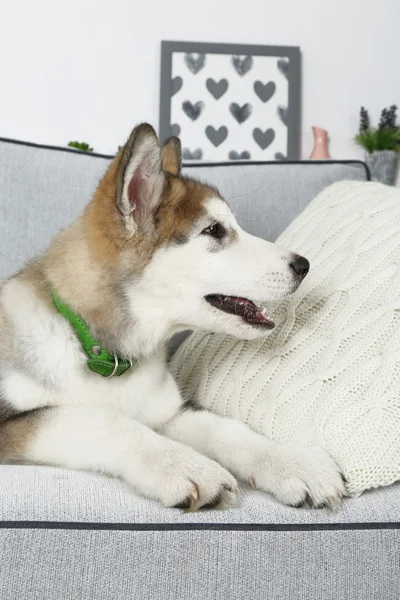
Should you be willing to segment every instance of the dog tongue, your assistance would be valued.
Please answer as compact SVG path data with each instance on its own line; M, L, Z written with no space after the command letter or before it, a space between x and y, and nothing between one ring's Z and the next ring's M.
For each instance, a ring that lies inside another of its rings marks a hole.
M275 325L271 318L266 314L265 309L262 309L249 300L242 298L238 298L238 303L244 306L244 313L242 316L243 320L250 324L255 324L267 326L272 329Z
M234 296L225 296L216 294L207 296L206 298L209 303L215 307L225 312L239 316L248 324L259 325L272 329L275 325L273 321L265 312L265 310L257 306L251 301L245 298Z

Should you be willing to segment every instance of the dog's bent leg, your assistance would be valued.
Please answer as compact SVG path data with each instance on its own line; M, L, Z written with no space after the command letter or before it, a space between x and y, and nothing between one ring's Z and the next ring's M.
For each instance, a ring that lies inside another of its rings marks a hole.
M241 480L270 493L285 504L298 507L306 502L317 507L323 506L336 507L345 492L342 477L336 465L325 450L320 447L310 447L303 445L276 442L254 432L245 425L234 420L220 417L206 411L187 410L180 413L164 428L165 435L190 446L221 464Z
M196 452L187 446L164 437L132 419L103 408L55 407L26 413L3 423L0 427L0 460L13 460L52 465L81 470L97 471L122 478L142 494L160 501L167 506L191 507L195 509L218 502L231 504L237 486L234 477L219 464Z

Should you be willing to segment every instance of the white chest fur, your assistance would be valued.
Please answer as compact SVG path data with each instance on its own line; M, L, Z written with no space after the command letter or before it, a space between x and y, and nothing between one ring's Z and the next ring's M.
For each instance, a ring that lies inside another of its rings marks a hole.
M17 280L7 282L2 295L2 307L11 326L17 353L3 369L1 385L3 395L8 403L19 411L31 410L39 407L56 405L95 406L104 406L127 415L153 428L157 428L167 421L178 411L181 401L177 387L165 363L162 352L144 359L137 365L119 377L105 378L89 370L86 364L87 358L71 328L64 318L48 309L27 285Z

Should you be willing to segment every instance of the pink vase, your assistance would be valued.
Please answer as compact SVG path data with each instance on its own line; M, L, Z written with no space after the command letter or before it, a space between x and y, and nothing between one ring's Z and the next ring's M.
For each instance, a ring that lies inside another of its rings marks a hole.
M329 159L328 144L328 133L325 129L315 126L312 127L314 138L314 146L310 158L312 160L318 160Z

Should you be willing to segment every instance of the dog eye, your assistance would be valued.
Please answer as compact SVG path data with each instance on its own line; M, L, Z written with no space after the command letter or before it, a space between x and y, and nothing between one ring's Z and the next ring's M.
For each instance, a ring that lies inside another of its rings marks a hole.
M221 239L226 235L226 231L224 227L221 223L216 222L211 225L203 230L202 234L211 236L212 237L220 240Z

